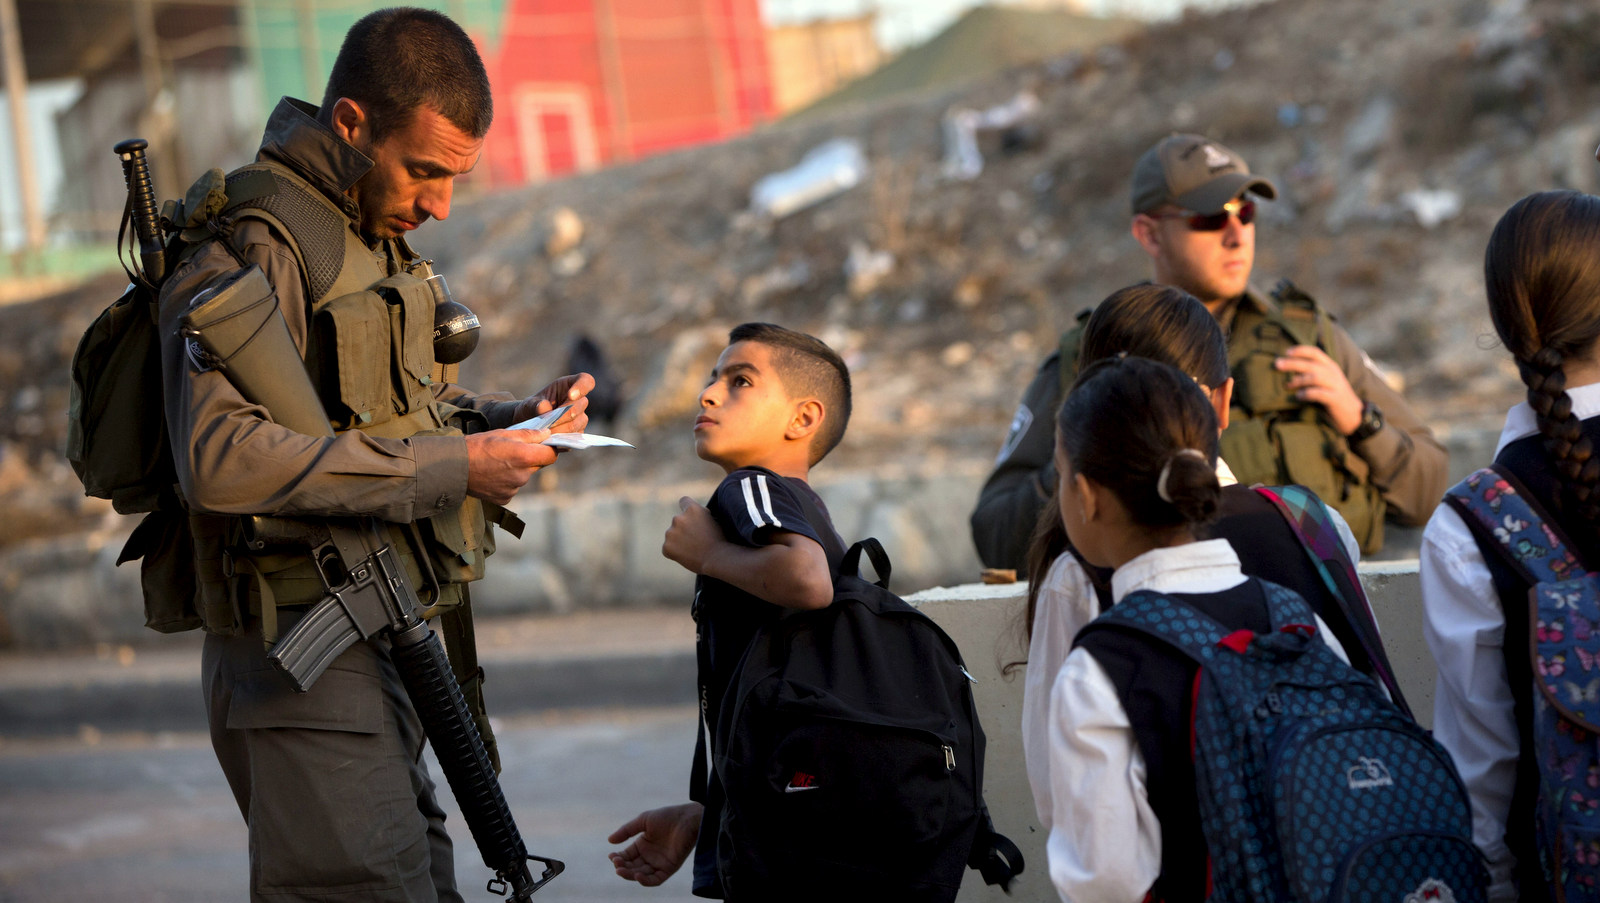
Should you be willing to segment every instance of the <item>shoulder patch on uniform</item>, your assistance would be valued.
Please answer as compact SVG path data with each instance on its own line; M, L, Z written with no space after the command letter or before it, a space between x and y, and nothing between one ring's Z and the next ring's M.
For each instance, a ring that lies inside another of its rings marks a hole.
M1004 462L1014 452L1031 425L1033 420L1033 414L1026 404L1020 404L1013 417L1005 440L999 452L995 461L996 466Z

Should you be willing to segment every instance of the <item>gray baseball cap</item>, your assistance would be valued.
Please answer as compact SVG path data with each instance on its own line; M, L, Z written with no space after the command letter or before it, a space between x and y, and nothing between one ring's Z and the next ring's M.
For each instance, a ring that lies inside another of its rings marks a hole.
M1136 165L1132 180L1131 205L1133 214L1146 213L1168 203L1202 214L1219 213L1228 202L1248 190L1270 201L1276 198L1276 187L1268 180L1251 174L1245 161L1231 150L1203 136L1192 134L1174 134L1159 142L1142 155Z

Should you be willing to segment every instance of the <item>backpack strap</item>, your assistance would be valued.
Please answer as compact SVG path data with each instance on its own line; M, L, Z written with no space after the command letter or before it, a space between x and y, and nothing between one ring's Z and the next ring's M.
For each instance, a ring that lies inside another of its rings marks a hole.
M967 864L969 868L978 870L987 885L997 885L1009 895L1011 881L1024 871L1025 863L1021 851L1009 838L996 832L986 804L981 809L981 817Z
M1539 502L1509 470L1493 466L1476 471L1448 491L1445 500L1459 511L1481 545L1488 544L1529 584L1529 607L1532 678L1541 695L1567 719L1592 732L1600 732L1600 677L1584 679L1600 655L1600 588L1570 550L1570 542Z
M345 213L311 184L281 164L256 161L224 175L212 169L191 187L183 202L168 202L163 215L170 228L178 231L186 246L183 252L186 257L211 237L220 239L228 252L245 265L231 237L238 220L249 217L267 222L282 236L298 263L308 303L314 304L328 295L346 269L348 219Z
M1074 641L1076 647L1086 633L1096 629L1119 628L1151 636L1180 651L1204 669L1222 647L1241 654L1258 634L1245 630L1230 630L1207 615L1174 597L1157 591L1143 590L1128 594L1112 608L1085 627ZM1252 577L1261 585L1265 594L1272 633L1315 633L1316 616L1308 604L1289 589Z
M1555 521L1549 517L1537 500L1511 472L1496 465L1477 470L1448 491L1444 500L1460 513L1474 533L1500 552L1504 560L1530 585L1563 580L1585 573Z
M1369 661L1395 704L1409 717L1414 717L1388 661L1379 630L1355 566L1324 502L1309 489L1296 485L1275 487L1256 486L1254 491L1272 503L1288 523L1325 587L1356 634ZM1356 598L1348 598L1333 575L1334 568L1344 577Z
M855 577L865 579L861 574L860 561L864 553L867 557L879 579L870 582L888 591L891 571L891 564L886 552L879 541L874 537L868 537L855 543L845 552L839 568L840 576Z
M314 304L328 295L344 268L348 222L343 213L314 187L283 166L263 162L247 165L227 175L228 202L221 213L226 237L236 219L247 217L265 220L285 236L298 262L305 282L308 303ZM273 183L271 191L266 188L268 179Z

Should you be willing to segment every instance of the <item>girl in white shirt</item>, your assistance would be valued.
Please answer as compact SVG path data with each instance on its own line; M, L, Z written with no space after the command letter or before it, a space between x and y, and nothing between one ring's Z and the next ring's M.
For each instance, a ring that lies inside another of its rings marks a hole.
M1029 590L1024 624L1028 642L1021 721L1026 769L1042 828L1051 829L1051 791L1048 768L1048 716L1050 689L1078 631L1098 615L1110 596L1108 571L1085 567L1067 543L1058 504L1044 507L1028 554ZM1175 287L1143 283L1117 290L1096 306L1083 331L1077 365L1081 369L1120 353L1166 363L1189 375L1206 394L1221 425L1226 425L1233 382L1229 372L1225 340L1216 319L1196 298ZM1219 458L1218 475L1224 486L1237 482Z
M1494 462L1516 475L1565 532L1586 569L1600 568L1600 455L1600 256L1600 198L1569 191L1532 194L1511 207L1495 227L1485 254L1486 295L1495 331L1517 365L1529 399L1509 410ZM1470 794L1473 809L1474 839L1491 866L1490 901L1553 900L1535 845L1534 810L1539 784L1530 750L1532 730L1532 681L1527 588L1501 561L1492 539L1481 544L1456 510L1440 504L1425 529L1420 555L1425 637L1438 666L1434 723L1435 737L1452 753Z
M1206 896L1206 847L1200 828L1192 765L1187 754L1188 699L1195 667L1176 651L1164 652L1158 644L1103 631L1089 636L1107 640L1073 648L1055 679L1050 698L1048 742L1052 821L1047 847L1051 879L1062 899L1079 903L1135 903L1140 900L1199 901ZM1194 380L1166 364L1122 356L1086 368L1057 416L1058 505L1068 539L1090 565L1114 568L1111 586L1114 601L1140 589L1175 594L1229 628L1266 632L1271 625L1261 584L1240 572L1238 556L1226 540L1198 540L1195 531L1216 513L1221 489L1216 473L1218 425L1211 403Z
M1084 565L1066 541L1058 504L1045 507L1029 553L1029 592L1026 622L1028 644L1021 721L1026 769L1041 825L1047 833L1052 829L1053 790L1049 770L1049 726L1050 690L1078 632L1110 602L1110 573ZM1174 287L1144 283L1121 289L1098 304L1083 330L1077 365L1083 368L1120 353L1167 363L1188 375L1208 398L1220 428L1226 428L1233 385L1224 335L1215 317L1196 298ZM1216 474L1222 489L1213 535L1231 540L1244 572L1289 587L1309 600L1341 639L1354 642L1355 634L1338 603L1330 597L1291 528L1272 504L1246 487L1238 486L1225 461L1216 459ZM1329 509L1352 561L1358 560L1359 548L1341 517ZM1369 659L1357 657L1357 668L1369 672Z

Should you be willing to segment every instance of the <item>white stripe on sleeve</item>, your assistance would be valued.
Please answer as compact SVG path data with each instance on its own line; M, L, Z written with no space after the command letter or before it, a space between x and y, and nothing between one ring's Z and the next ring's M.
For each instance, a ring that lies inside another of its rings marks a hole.
M772 526L781 528L782 524L776 516L773 510L766 477L763 473L756 475L758 481L763 508Z
M752 490L752 478L747 476L741 480L741 486L748 513L755 526L759 528L766 524L761 512L756 506Z

